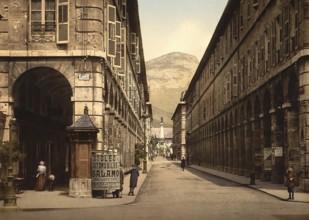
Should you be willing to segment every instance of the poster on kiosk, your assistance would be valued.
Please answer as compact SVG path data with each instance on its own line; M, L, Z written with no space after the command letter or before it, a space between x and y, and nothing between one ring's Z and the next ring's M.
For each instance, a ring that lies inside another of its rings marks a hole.
M101 191L103 190L108 192L115 191L115 190L120 189L120 156L119 154L111 153L97 153L97 152L92 154L91 162L92 184L92 190L95 191L97 190Z

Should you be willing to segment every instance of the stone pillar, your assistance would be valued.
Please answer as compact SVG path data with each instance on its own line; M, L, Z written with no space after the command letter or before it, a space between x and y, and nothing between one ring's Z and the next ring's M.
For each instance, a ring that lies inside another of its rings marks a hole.
M274 108L270 110L271 115L271 119L272 147L272 168L271 181L272 183L276 183L278 184L283 183L284 177L284 160L283 156L284 134L284 127L283 123L284 119L284 113L280 106L279 106L277 110L274 109Z
M88 114L88 109L89 108L85 107L84 114L71 126L67 128L69 138L71 154L71 174L69 186L69 197L92 197L91 180L91 153L93 148L96 141L98 130L93 124Z
M245 177L250 177L250 175L252 172L252 167L253 169L252 162L253 158L252 153L252 126L251 121L245 121L244 123L245 129L244 134L245 132L245 153L244 157L245 168L244 173L245 171Z
M257 117L254 119L253 126L254 126L253 131L253 143L252 147L253 151L253 162L254 166L252 171L256 172L255 173L255 176L257 179L260 178L261 174L261 165L262 161L261 146L261 126L260 119L261 118Z
M285 168L292 167L296 173L299 173L300 169L299 152L299 138L298 133L299 135L298 128L298 112L294 109L290 103L284 103L283 107L285 110L285 116L287 123L286 132L287 138L287 142L286 140L287 145L284 152L285 158ZM296 182L296 184L299 185L299 180L297 177Z
M299 77L299 129L300 135L299 133L300 141L300 159L299 157L300 165L300 170L301 174L300 179L300 189L306 192L309 192L309 134L309 79L309 62L308 58L304 58L296 65ZM308 30L306 33L309 34Z

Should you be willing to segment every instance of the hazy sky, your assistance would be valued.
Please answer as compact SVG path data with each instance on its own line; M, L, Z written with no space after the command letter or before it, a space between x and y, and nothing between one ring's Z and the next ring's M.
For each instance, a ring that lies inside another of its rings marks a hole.
M181 52L195 55L200 60L205 51L226 5L229 0L139 0L139 10L143 43L145 60L149 60L171 52Z

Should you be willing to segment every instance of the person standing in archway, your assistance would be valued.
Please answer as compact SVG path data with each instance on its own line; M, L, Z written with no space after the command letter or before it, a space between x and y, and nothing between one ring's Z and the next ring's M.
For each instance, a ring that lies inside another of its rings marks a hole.
M37 169L36 182L35 190L38 191L43 191L45 190L46 178L46 166L45 166L43 161L40 161L40 162Z

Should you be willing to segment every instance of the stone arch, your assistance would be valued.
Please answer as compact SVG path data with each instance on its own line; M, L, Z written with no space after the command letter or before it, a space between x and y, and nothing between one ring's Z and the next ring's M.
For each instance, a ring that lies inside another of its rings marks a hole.
M37 67L28 70L15 79L11 92L14 101L13 108L15 123L18 128L18 133L13 135L17 135L20 145L20 147L27 157L20 165L20 175L25 177L27 183L30 188L34 187L31 183L31 177L37 168L38 162L42 160L46 163L48 171L52 171L56 174L58 183L65 183L65 170L69 168L65 160L69 157L68 146L66 139L66 127L71 125L73 121L73 104L70 99L73 95L73 91L70 83L64 75L55 69L47 67Z
M283 153L285 150L285 146L287 145L285 135L285 131L286 127L285 122L286 118L285 117L285 110L283 109L284 105L284 90L282 85L282 81L283 80L279 81L278 82L274 88L273 98L272 125L272 148L279 149L281 149ZM272 177L271 175L272 182L277 183L282 183L283 181L283 177L285 172L284 163L284 159L285 161L284 155L280 156L275 156L275 161L272 165Z
M295 161L299 161L299 145L301 141L305 139L304 128L304 123L299 123L299 91L298 84L299 86L298 77L295 73L288 75L290 76L288 80L289 83L288 86L287 102L286 102L284 107L286 108L285 112L286 118L285 117L287 129L286 127L287 133L286 131L287 141L286 148L287 155L285 158L285 171L288 166L293 166L294 170L300 170L300 166L299 162L296 163ZM299 136L299 130L301 126L301 131ZM302 139L300 141L299 137Z
M264 93L263 100L263 105L264 131L264 148L270 148L271 146L271 120L270 116L271 104L271 95L268 89L266 89Z

